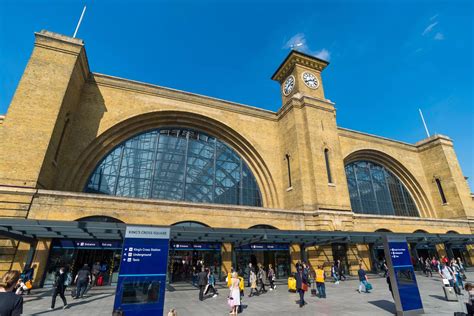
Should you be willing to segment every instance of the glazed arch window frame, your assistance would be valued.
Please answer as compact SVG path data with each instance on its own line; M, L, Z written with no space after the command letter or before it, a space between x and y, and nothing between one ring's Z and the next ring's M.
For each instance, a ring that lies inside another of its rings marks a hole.
M167 126L146 130L134 135L117 145L104 156L95 167L84 188L85 192L127 197L215 204L242 205L259 207L263 206L262 195L255 177L243 158L230 146L218 138L198 130L184 127Z
M349 162L345 166L345 170L352 210L356 213L361 214L388 216L420 217L420 213L416 204L410 192L399 178L388 168L378 163L368 160L357 160Z

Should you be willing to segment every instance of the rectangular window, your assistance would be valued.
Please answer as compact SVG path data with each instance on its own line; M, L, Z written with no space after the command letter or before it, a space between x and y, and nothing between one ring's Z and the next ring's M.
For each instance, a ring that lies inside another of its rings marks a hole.
M443 205L444 204L448 203L447 202L443 189L441 184L441 180L437 178L435 180L441 197Z
M288 154L285 155L287 161L288 175L288 187L290 188L292 187L291 176L290 159L290 155Z

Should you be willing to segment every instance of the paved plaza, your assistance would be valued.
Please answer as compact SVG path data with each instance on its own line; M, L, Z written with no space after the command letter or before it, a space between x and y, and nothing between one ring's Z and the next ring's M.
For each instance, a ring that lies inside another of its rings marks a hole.
M299 308L297 304L298 295L287 291L286 283L279 283L275 291L270 291L257 297L243 298L244 311L242 315L363 315L394 315L395 309L393 301L384 278L373 276L370 281L374 286L374 290L369 294L355 292L359 282L354 278L336 285L332 283L326 283L327 299L321 299L306 295L307 305L303 308ZM88 315L111 315L115 291L115 287L98 287L91 290L86 298L78 300L73 300L68 296L70 308L62 310L62 301L58 298L57 309L53 311L48 310L51 300L50 295L52 290L42 289L34 291L32 295L25 297L24 311L26 315ZM217 298L209 297L202 302L198 301L198 290L186 282L170 285L166 294L165 311L175 307L179 316L206 315L228 315L228 307L225 300L229 291L221 286L217 287L220 294ZM418 274L417 277L426 315L452 315L456 311L461 311L461 302L447 302L444 297L441 280L439 277L427 278ZM474 272L467 272L468 280L474 281ZM250 291L246 288L246 295Z

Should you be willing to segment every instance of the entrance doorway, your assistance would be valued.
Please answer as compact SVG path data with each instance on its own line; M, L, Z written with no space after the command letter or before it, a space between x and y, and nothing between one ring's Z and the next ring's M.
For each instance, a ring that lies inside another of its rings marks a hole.
M379 244L370 244L369 247L371 255L371 260L372 272L376 273L380 273L382 271L382 267L385 257L385 255L384 246Z
M338 243L334 243L330 246L332 246L332 250L334 262L338 261L339 259L343 268L343 272L346 274L349 274L349 267L347 255L347 245L345 244Z
M202 267L210 268L217 279L221 279L221 244L219 243L180 243L171 242L169 257L168 271L170 279L170 282L191 281L196 273L200 272Z
M247 279L249 274L248 265L251 262L253 267L257 267L258 263L262 264L267 272L269 264L272 264L275 271L276 278L285 278L289 276L290 272L290 263L289 244L251 244L249 245L240 246L235 248L235 255L234 266L240 275Z
M64 267L70 271L74 277L81 268L86 264L91 268L97 261L101 266L101 271L100 273L103 277L103 285L108 285L116 283L118 276L118 271L120 263L122 245L122 241L100 241L55 239L53 241L44 281L44 286L52 285L54 281L55 275L59 268Z

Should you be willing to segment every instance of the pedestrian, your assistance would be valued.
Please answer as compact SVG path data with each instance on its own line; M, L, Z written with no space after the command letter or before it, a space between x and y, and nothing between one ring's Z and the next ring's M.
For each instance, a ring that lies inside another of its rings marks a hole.
M258 267L257 278L258 284L260 287L258 291L260 293L266 293L265 285L266 275L265 271L262 266L259 262Z
M208 282L204 295L208 295L206 294L210 291L208 290L212 290L213 294L213 297L217 297L218 294L217 291L215 287L215 277L212 269L207 269L208 271L207 278L208 276Z
M340 260L337 260L337 269L339 280L341 280L345 281L346 279L345 275L344 274L344 270L342 264Z
M460 269L460 272L462 280L466 280L467 278L465 274L465 270L464 265L461 259L458 256L457 261L458 265Z
M474 286L470 283L466 283L465 285L465 289L467 293L468 297L466 305L468 315L474 315Z
M67 306L67 301L64 294L67 286L67 274L64 267L61 267L58 273L56 274L53 286L53 290L52 299L50 310L54 310L57 296L59 295L63 302L63 309L66 309L68 305Z
M365 292L367 293L371 293L369 291L368 278L365 270L362 268L362 264L359 264L359 265L358 275L360 283L359 285L358 292L361 293L363 288L365 288Z
M433 271L431 263L428 257L425 262L425 270L426 276L427 278L429 273L430 277L432 277L432 271Z
M390 279L390 277L387 273L386 281L388 285L388 287L393 299L394 299L394 296L392 287Z
M454 281L457 286L461 289L464 287L463 284L463 282L461 274L461 270L458 264L455 259L451 259L450 266L452 270L454 273Z
M257 277L253 268L251 268L250 271L250 278L249 276L250 284L250 292L249 297L253 297L251 296L256 295L258 296L259 294L257 290ZM255 290L255 294L254 292Z
M387 277L388 273L388 266L387 266L385 258L384 258L382 262L382 269L384 273L383 276L384 278Z
M20 277L19 271L13 270L5 273L0 281L0 315L10 316L17 316L23 314L23 297L15 294L13 291Z
M325 272L323 269L322 265L318 265L318 266L315 272L316 276L316 284L319 298L326 298L325 285L325 281L326 277Z
M426 269L424 259L423 257L419 257L418 260L418 264L420 269L425 276L427 276L426 271Z
M303 271L303 267L300 265L296 274L296 287L300 297L299 304L300 309L301 307L305 306L304 295L305 293L308 289L308 281Z
M251 285L250 277L251 273L252 268L253 270L252 263L249 263L248 266L247 271L248 269L247 277L248 285L246 286L250 287Z
M99 276L101 269L101 267L100 262L96 262L92 267L91 273L92 275L92 286L98 285L97 284L97 279Z
M15 287L15 294L18 295L23 295L28 289L28 288L25 283L23 279L21 278L20 278L17 283Z
M168 316L178 316L177 311L174 309L170 309L169 313L168 311Z
M333 263L331 267L331 276L333 277L334 281L335 284L339 284L339 279L337 273L337 267L336 263Z
M439 271L439 275L440 275L442 279L446 279L449 283L450 287L453 287L455 291L456 294L460 295L462 293L461 292L459 288L455 283L455 274L451 267L450 266L443 263L441 263L441 266Z
M28 288L26 291L29 296L32 287L34 272L37 266L38 265L34 264L29 268L24 270L23 277L23 281Z
M270 290L272 290L276 289L276 286L274 285L275 277L275 272L273 268L272 264L269 264L268 269L268 278L270 285Z
M208 283L207 278L207 274L203 267L201 270L197 275L197 281L199 288L199 300L202 301L204 300L204 291L207 284Z
M76 283L76 294L75 298L78 299L78 298L82 298L88 286L92 281L91 276L91 274L89 270L88 264L84 264L84 265L78 272L75 278L74 283Z
M241 304L240 299L240 278L239 280L238 275L235 271L232 274L232 280L230 288L229 299L228 297L230 307L231 307L230 315L237 315L240 304Z

